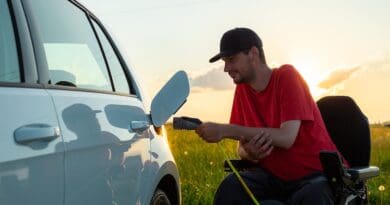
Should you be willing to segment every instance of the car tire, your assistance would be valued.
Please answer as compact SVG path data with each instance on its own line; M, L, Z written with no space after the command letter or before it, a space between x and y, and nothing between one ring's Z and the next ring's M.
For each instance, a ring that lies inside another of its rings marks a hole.
M151 201L150 205L171 205L170 201L168 197L165 192L160 189L157 189L154 194Z

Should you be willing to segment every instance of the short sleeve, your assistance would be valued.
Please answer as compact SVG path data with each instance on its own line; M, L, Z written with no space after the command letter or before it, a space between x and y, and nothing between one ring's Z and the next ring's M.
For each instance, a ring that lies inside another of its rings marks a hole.
M294 67L290 65L287 65L283 68L281 68L280 72L279 84L278 88L280 91L279 99L280 101L280 116L281 122L292 120L307 120L312 121L314 118L314 101L311 96L310 91L305 81Z

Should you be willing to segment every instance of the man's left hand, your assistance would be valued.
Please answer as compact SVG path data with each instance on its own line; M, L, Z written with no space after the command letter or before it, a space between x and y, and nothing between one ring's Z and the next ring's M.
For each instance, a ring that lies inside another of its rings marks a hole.
M273 149L272 140L270 136L270 133L263 131L261 131L253 137L248 141L246 140L248 139L243 138L240 140L240 144L248 155L247 157L252 160L258 160L270 155Z

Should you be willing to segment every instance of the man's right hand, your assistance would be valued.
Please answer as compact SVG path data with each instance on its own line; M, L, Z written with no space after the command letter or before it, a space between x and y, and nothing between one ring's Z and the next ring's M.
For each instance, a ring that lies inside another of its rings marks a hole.
M223 131L224 129L223 124L209 122L205 122L205 123L200 124L195 131L201 138L207 142L212 143L216 143L222 140L224 136Z
M240 157L245 158L253 161L257 161L269 155L270 155L273 149L272 140L269 133L264 131L260 131L260 132L250 139L241 138L240 141L240 145L238 146L242 146L244 152L245 151L247 155L248 156L241 156L246 154L240 153Z

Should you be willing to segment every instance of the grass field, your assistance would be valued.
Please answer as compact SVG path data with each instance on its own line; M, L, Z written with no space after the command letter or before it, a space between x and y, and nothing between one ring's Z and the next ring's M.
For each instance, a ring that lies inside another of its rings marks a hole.
M168 134L168 139L179 169L180 174L183 200L183 204L187 205L198 204L212 204L213 196L219 184L226 174L223 170L223 162L225 157L232 158L238 158L235 152L236 148L236 142L229 140L225 140L218 144L208 144L199 139L193 131L174 131L169 123L166 127ZM379 125L371 125L371 131L372 145L371 164L380 167L380 176L370 180L368 184L369 190L369 204L378 205L390 204L390 196L389 192L390 188L390 129ZM379 191L379 187L384 188L384 191Z

